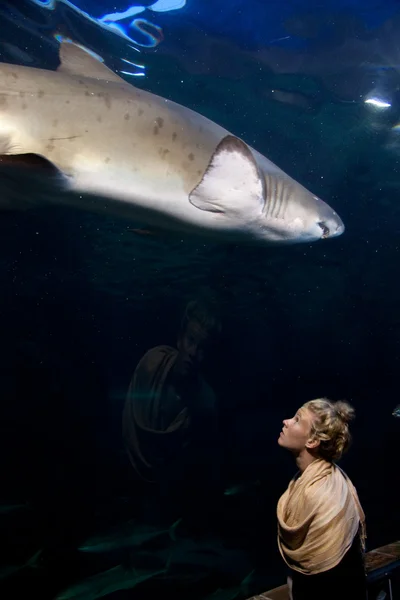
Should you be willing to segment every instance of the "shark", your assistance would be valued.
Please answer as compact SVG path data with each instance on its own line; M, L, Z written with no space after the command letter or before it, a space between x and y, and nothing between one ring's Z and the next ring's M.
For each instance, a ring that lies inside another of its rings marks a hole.
M157 231L166 230L222 241L247 244L285 244L308 243L341 235L344 230L343 221L331 207L239 137L202 115L177 103L134 86L109 68L103 59L87 48L67 38L61 38L59 45L59 67L55 70L0 63L0 210L25 210L46 204L71 206L82 210L121 218L131 223L140 223Z

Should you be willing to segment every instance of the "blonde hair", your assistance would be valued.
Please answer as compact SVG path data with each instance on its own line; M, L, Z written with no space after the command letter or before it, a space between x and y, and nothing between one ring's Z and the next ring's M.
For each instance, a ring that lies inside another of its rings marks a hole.
M333 402L325 398L321 398L306 402L303 407L311 411L315 417L312 424L311 430L312 436L321 442L318 448L320 456L326 460L331 462L339 460L344 453L348 450L351 442L351 436L348 423L355 417L355 410L349 403L342 401Z

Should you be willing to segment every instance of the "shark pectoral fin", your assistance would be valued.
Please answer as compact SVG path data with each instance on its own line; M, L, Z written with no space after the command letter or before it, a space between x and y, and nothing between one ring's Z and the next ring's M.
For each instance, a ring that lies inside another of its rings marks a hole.
M61 172L59 170L51 161L40 155L33 153L24 153L22 154L6 154L0 155L0 167L7 167L23 169L28 169L47 176L48 175L52 177L57 177L61 176Z
M265 179L261 177L257 163L249 147L241 140L231 135L226 135L218 145L200 182L192 191L189 196L190 203L200 209L206 211L221 213L240 213L258 210L261 212L265 203Z
M62 36L57 36L60 40L59 54L60 64L56 71L66 73L72 75L98 79L105 81L116 81L120 83L126 83L123 79L105 65L101 57L87 49Z
M68 177L57 168L53 163L42 156L34 153L25 153L23 154L0 154L0 210L14 211L25 210L48 202L59 201L59 192L68 191Z

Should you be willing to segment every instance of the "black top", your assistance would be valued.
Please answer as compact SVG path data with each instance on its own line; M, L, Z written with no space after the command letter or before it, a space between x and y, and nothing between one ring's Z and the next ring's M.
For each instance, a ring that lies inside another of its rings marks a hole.
M292 594L294 600L366 600L366 578L363 554L359 535L357 535L354 540L352 545L339 564L335 567L325 572L313 575L305 575L296 571L291 571L290 575L293 581Z

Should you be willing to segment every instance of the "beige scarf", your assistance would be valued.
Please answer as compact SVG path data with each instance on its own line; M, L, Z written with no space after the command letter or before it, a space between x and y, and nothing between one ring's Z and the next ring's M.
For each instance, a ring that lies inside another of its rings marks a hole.
M293 478L284 494L280 498L277 506L278 528L278 545L282 556L289 568L304 574L316 574L329 570L338 565L351 546L356 535L360 529L362 547L365 549L365 516L359 501L356 490L347 475L336 465L321 459L317 459L309 465L301 475Z

